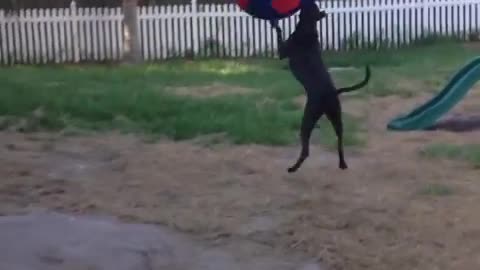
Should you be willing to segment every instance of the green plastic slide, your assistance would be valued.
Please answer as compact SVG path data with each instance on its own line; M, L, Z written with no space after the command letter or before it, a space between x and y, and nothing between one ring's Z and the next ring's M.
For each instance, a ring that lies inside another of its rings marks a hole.
M388 123L387 129L391 130L402 131L423 130L428 128L435 124L436 121L456 105L467 93L478 80L480 80L480 57L477 57L468 63L453 76L443 90L427 102L419 106L406 115L402 115L395 118Z

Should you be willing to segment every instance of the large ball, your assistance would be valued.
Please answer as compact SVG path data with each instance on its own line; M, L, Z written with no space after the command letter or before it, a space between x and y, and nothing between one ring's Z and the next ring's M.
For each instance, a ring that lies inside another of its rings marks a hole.
M290 16L299 10L302 1L312 1L310 0L236 0L237 5L244 11L254 17L262 19L269 20L281 19Z

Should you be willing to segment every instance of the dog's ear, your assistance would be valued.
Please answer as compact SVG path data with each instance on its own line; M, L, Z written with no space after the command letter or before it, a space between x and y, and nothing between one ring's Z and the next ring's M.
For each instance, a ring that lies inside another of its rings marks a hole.
M307 0L302 2L300 17L306 20L309 20L318 21L326 17L326 15L327 15L325 11L320 11L319 7L315 3L314 1L309 1Z

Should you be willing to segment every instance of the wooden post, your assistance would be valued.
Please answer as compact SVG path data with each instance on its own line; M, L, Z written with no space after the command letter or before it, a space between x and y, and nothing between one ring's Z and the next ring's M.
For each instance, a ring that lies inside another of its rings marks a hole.
M72 0L71 4L70 5L70 18L72 21L72 40L73 58L73 62L77 64L80 60L80 50L78 32L78 14L77 5L75 0Z
M199 51L199 36L198 17L198 7L197 0L191 0L192 21L192 34L193 50L193 54L194 56L198 55Z
M136 64L142 62L142 56L140 44L139 27L139 21L138 17L137 8L138 0L123 0L123 17L124 31L123 35L124 39L124 49L123 62L131 64Z

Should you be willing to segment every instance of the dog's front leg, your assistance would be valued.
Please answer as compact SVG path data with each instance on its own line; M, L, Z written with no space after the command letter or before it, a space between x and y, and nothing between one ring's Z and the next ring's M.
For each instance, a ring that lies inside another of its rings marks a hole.
M279 26L277 20L271 20L270 22L273 28L275 29L277 37L278 54L280 59L283 59L287 57L287 49L285 43L283 39L283 35L282 30Z

